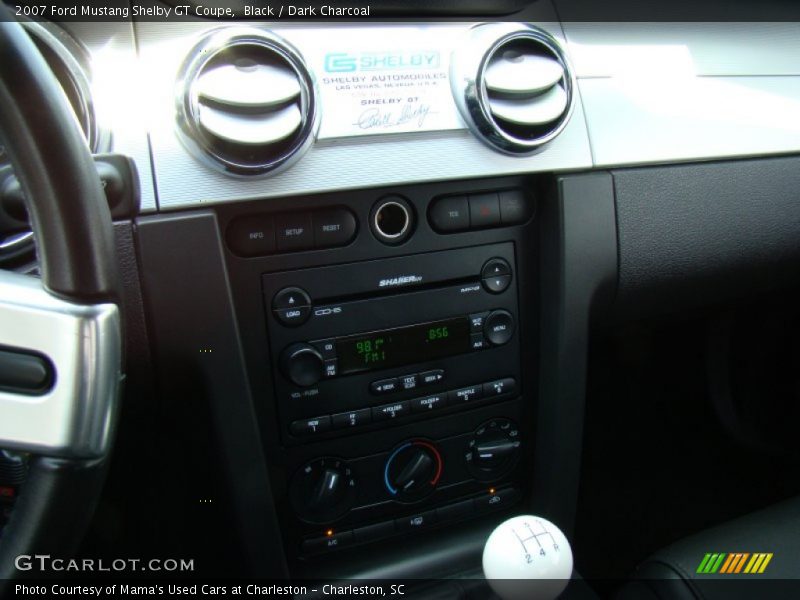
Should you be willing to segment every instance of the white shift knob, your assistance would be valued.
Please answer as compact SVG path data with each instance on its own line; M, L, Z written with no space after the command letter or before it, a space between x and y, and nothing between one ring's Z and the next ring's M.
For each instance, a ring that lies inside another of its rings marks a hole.
M504 600L551 600L557 598L569 582L572 573L573 559L570 544L561 530L548 520L538 516L524 515L506 520L493 531L485 544L482 561L484 574L492 589Z

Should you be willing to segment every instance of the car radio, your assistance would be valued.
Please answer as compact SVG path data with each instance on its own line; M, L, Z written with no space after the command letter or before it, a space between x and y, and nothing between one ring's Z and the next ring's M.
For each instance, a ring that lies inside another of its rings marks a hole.
M299 520L290 529L289 546L303 558L410 532L423 531L492 511L504 510L520 499L517 471L522 453L523 375L520 368L520 333L514 243L504 242L435 252L264 274L262 285L278 419L285 459L286 508Z
M513 244L503 243L411 256L269 274L262 279L271 350L278 358L274 379L283 438L288 446L392 425L397 420L423 419L450 411L459 411L519 394L520 382Z

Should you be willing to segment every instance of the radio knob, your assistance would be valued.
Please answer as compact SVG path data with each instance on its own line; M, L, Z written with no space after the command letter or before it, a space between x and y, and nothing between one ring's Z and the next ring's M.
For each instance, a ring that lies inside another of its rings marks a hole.
M324 361L318 350L309 344L297 343L288 347L282 352L280 360L281 370L285 377L295 384L302 387L308 387L317 383L324 376Z

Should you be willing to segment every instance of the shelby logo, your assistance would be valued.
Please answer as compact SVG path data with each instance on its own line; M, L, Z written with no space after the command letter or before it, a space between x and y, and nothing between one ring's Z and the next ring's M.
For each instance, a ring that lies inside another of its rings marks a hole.
M401 286L420 282L424 279L420 276L416 275L406 275L387 279L383 279L379 281L379 287L386 287Z
M413 69L431 69L438 68L440 64L440 53L436 51L428 51L410 52L399 51L395 52L374 52L348 53L329 53L325 55L324 68L325 72L344 72Z

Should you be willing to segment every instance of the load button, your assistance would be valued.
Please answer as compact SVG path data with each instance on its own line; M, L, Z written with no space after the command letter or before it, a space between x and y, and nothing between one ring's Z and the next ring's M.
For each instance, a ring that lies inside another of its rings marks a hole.
M277 293L273 299L272 306L274 315L278 321L287 326L295 326L300 325L308 320L311 312L311 300L308 294L304 290L294 287L285 288Z

